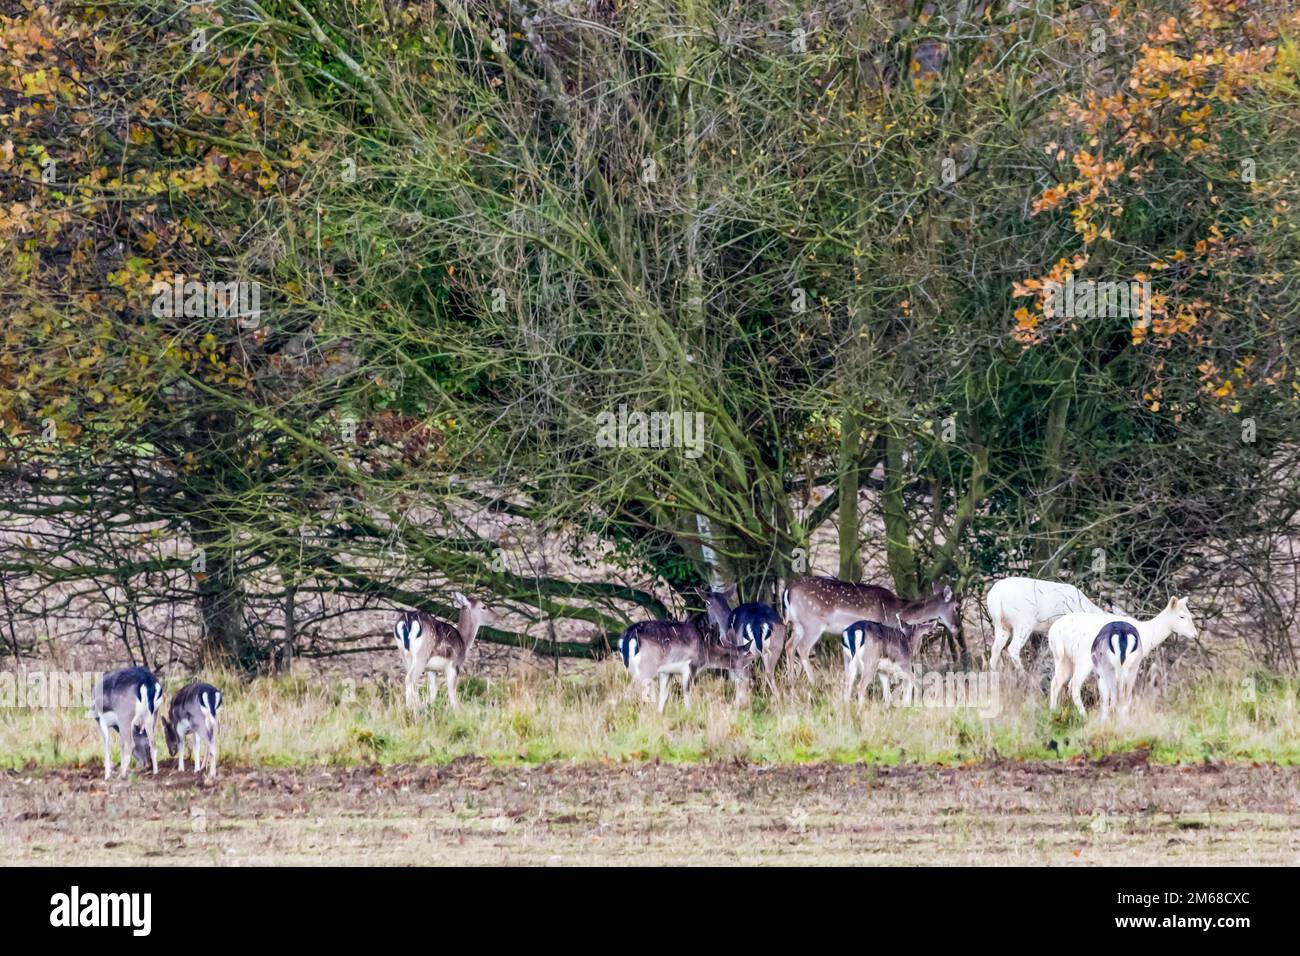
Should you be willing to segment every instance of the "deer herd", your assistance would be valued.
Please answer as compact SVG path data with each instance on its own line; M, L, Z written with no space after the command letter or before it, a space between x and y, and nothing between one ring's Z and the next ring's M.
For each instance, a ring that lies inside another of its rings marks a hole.
M856 685L861 705L869 686L878 678L884 703L891 703L891 681L899 681L905 703L911 704L916 686L913 668L922 639L937 622L959 640L960 616L953 588L935 583L929 596L915 600L902 599L887 588L807 575L791 583L782 594L782 614L766 603L750 602L734 607L736 586L709 592L703 613L682 621L649 620L632 624L618 638L618 652L635 688L648 700L658 682L658 711L663 713L674 677L689 709L692 680L701 671L721 671L735 683L737 704L746 700L752 668L760 662L768 688L774 692L777 664L786 656L786 674L816 684L810 657L825 633L838 633L843 663L842 697L848 702ZM1173 634L1195 639L1197 630L1186 600L1175 596L1149 621L1103 610L1072 585L1013 576L996 582L986 594L986 608L995 630L988 668L998 672L1004 650L1019 673L1025 670L1019 654L1033 633L1046 634L1054 665L1048 705L1054 710L1067 683L1076 709L1086 715L1081 690L1095 672L1103 721L1115 710L1127 717L1142 660ZM452 602L460 613L455 626L420 611L404 611L392 630L405 671L405 701L412 710L420 710L420 679L427 678L427 705L437 701L439 675L444 679L451 708L459 709L456 682L482 625L496 618L483 602L455 591ZM112 775L110 729L120 732L122 776L126 776L132 757L157 772L155 728L162 700L162 684L144 667L109 672L94 685L92 713L103 736L106 779ZM217 732L222 693L210 684L193 682L175 694L163 723L168 750L183 771L187 738L192 736L195 771L203 772L206 750L209 777L217 774Z

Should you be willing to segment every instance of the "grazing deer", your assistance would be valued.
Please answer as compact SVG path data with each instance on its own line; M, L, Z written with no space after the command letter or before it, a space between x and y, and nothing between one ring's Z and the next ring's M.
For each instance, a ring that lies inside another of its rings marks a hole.
M112 776L110 729L118 729L120 740L121 776L126 778L132 755L143 765L152 764L152 773L157 774L157 757L154 739L156 717L162 696L162 685L145 667L132 667L109 672L98 679L93 687L91 717L98 722L104 746L105 780Z
M194 736L193 750L195 770L202 774L205 748L209 756L208 776L214 780L217 776L217 743L219 711L223 700L223 694L211 684L196 681L184 687L173 696L168 713L162 719L169 755L178 757L178 771L185 771L184 757L188 735Z
M1080 714L1086 715L1081 695L1082 687L1095 668L1092 652L1094 640L1104 626L1116 620L1132 625L1139 636L1138 647L1129 653L1127 662L1117 675L1118 700L1131 700L1141 662L1173 633L1189 638L1196 638L1197 629L1186 600L1174 596L1159 614L1147 621L1140 621L1127 616L1102 613L1070 613L1059 618L1049 629L1048 640L1054 659L1055 669L1051 685L1049 706L1055 710L1061 692L1068 682L1075 705Z
M867 620L858 621L845 628L841 636L841 645L846 655L846 668L844 688L844 701L850 701L854 684L860 676L859 707L865 702L866 690L878 672L885 704L891 703L890 675L906 684L905 703L912 704L916 680L911 670L913 658L918 648L923 629L919 624L906 624L896 614L894 626Z
M1000 656L1010 641L1009 655L1015 668L1023 673L1024 667L1020 657L1022 649L1033 633L1047 633L1054 622L1065 614L1079 612L1106 613L1073 585L1021 577L1010 577L997 581L986 594L986 606L994 628L994 637L989 663L989 670L1000 670Z
M649 696L652 680L659 678L658 712L662 713L665 707L670 681L675 676L681 685L685 706L689 709L691 682L696 672L704 667L728 670L737 682L737 701L741 701L752 658L749 646L733 647L707 642L696 620L685 621L650 621L633 624L620 636L618 644L621 656L634 684L640 685L643 697Z
M955 637L959 632L958 608L952 587L934 585L934 595L914 602L901 599L885 588L851 583L825 577L805 576L789 586L783 596L790 652L801 665L810 683L813 679L810 656L819 639L827 630L842 633L844 628L863 619L891 625L896 616L907 624L923 624L939 620Z
M460 610L457 627L452 626L421 611L406 611L394 627L400 653L406 668L405 695L408 706L413 710L419 707L419 683L421 675L428 671L428 705L433 706L437 696L437 672L445 674L449 699L454 710L459 708L456 686L458 674L481 626L495 620L495 615L476 598L471 599L455 591L453 603Z
M706 642L703 647L700 659L693 667L692 675L701 670L720 670L726 672L735 685L735 702L737 706L742 706L748 698L749 692L750 676L755 658L754 646L747 641L739 645L719 645Z
M706 604L707 617L721 635L723 643L735 647L750 646L763 662L765 678L770 688L774 686L773 676L785 643L785 627L776 611L765 603L749 602L732 609L729 602L736 597L736 586L732 585L721 591L711 591Z
M1128 670L1136 667L1139 656L1140 636L1135 626L1125 621L1112 621L1102 627L1092 642L1091 657L1098 681L1102 721L1107 720L1113 703L1117 703L1121 719L1126 717L1131 701L1119 692L1124 688Z

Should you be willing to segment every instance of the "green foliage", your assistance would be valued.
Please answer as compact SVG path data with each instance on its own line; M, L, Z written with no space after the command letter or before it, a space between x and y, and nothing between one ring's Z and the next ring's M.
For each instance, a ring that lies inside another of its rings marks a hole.
M283 603L325 593L446 611L447 587L474 588L584 631L551 644L532 633L489 632L485 638L572 654L598 653L628 619L691 607L708 577L706 547L745 595L771 599L821 527L839 523L842 550L910 596L942 576L971 588L1008 570L1074 578L1137 605L1176 586L1249 588L1260 607L1280 606L1281 569L1258 573L1296 512L1296 161L1296 10L1145 0L1102 14L1088 6L928 5L619 5L580 20L515 4L436 5L230 0L173 11L149 0L24 7L2 21L13 103L0 136L6 230L0 284L10 315L0 373L2 508L35 534L32 543L0 543L0 573L26 580L120 588L149 603L195 602L207 655L254 672L284 663ZM1042 312L1043 283L1070 270L1091 281L1151 278L1159 300L1148 325L1120 315L1066 321ZM252 327L226 315L158 316L153 287L176 276L260 284L265 316ZM700 448L602 448L596 421L620 408L704 416ZM636 584L602 585L535 565L538 551L613 564ZM1284 620L1261 613L1258 643L1270 667L1294 663ZM480 515L509 516L511 531L483 531ZM180 550L135 537L158 526ZM858 494L873 510L859 534Z

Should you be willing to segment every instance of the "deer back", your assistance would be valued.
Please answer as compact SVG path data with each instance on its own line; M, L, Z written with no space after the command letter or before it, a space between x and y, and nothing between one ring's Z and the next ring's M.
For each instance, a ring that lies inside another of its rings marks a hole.
M444 659L458 668L463 664L469 644L458 628L424 612L407 612L408 632L412 634L411 641L413 657L411 666L422 670L429 661L438 658Z

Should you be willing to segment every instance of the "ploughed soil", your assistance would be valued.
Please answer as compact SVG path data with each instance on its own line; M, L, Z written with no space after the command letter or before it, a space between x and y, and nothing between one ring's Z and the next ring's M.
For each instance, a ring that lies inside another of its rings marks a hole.
M0 771L0 864L122 865L127 864L875 864L1297 864L1300 860L1300 767L1236 765L1159 766L1138 752L1094 762L1025 763L999 762L960 767L829 765L800 766L601 764L506 767L466 759L446 766L267 768L223 767L218 781L208 783L168 765L157 774L104 781L96 768L36 772Z

